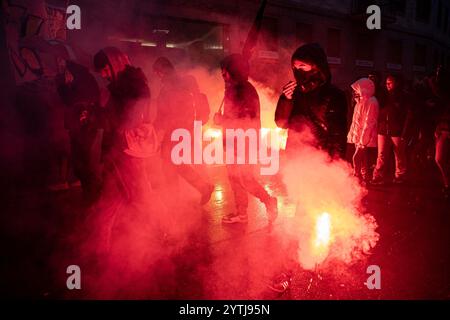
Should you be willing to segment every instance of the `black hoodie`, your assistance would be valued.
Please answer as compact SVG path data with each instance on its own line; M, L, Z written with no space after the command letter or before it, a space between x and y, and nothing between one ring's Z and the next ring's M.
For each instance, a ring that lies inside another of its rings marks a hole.
M260 103L258 93L252 84L248 81L249 73L249 65L247 60L240 54L233 54L224 58L221 63L221 68L228 71L232 79L232 82L226 84L224 101L224 110L223 115L226 121L223 125L230 128L237 127L247 128L250 127L257 129L260 127Z
M126 131L137 130L145 124L150 122L149 118L151 97L147 79L145 75L141 69L131 66L127 56L115 48L112 47L101 50L94 58L94 63L99 70L105 64L110 66L113 75L111 83L107 86L110 92L110 98L105 109L105 130L103 142L104 152L108 152L112 148L123 150L130 147L126 140Z
M280 96L277 106L275 116L275 121L278 127L289 129L296 132L302 132L305 126L309 127L317 140L317 145L328 151L330 155L338 155L343 157L345 152L347 128L347 101L344 92L331 84L331 75L328 64L326 55L321 47L317 44L306 44L296 50L291 60L299 60L316 65L322 74L323 81L318 87L311 91L307 92L302 92L298 85L295 89L291 100L287 99L284 94ZM287 150L293 148L293 144L288 141Z

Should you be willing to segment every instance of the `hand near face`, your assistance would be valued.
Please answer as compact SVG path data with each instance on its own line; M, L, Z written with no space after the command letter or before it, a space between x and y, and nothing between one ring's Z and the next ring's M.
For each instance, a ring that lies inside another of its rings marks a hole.
M89 114L87 110L83 110L80 115L80 119L79 117L80 123L82 123L83 124L87 122L89 117Z
M285 97L289 100L291 100L293 96L294 91L297 86L297 83L293 81L289 81L283 88L282 91Z

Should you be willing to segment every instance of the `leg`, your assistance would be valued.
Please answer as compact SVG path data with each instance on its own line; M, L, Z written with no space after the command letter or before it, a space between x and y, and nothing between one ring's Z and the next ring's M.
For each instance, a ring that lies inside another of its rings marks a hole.
M198 191L202 195L201 204L206 204L209 200L214 189L214 186L205 182L198 172L190 165L181 165L176 168L178 174L182 177Z
M355 147L355 151L352 158L353 164L353 172L354 176L359 177L361 176L361 155L363 150L361 148Z
M394 146L395 162L396 169L395 170L395 178L398 179L404 179L407 171L406 164L406 144L404 140L399 137L391 137Z
M72 133L71 138L72 162L75 175L80 180L83 191L83 195L88 204L94 202L99 196L101 188L101 168L100 164L101 160L101 131L97 130L93 132Z
M178 193L179 188L178 183L178 175L176 171L176 168L172 161L171 156L171 144L166 141L163 141L161 147L161 164L162 170L164 177L164 186L172 186L174 189L173 195L174 193L175 197Z
M241 166L240 168L242 184L243 184L245 190L251 194L259 199L266 207L267 212L269 219L270 224L275 220L278 215L278 205L276 197L271 197L270 195L258 181L256 180L254 170L255 167L251 165Z
M369 174L368 153L368 149L366 148L356 148L355 153L353 157L354 171L354 175L366 181L370 180L369 178Z
M232 165L227 167L230 183L232 189L234 194L236 207L238 215L247 216L248 198L247 191L243 188L242 179L238 165Z
M256 179L253 171L253 167L249 165L241 165L240 172L242 183L245 189L251 194L260 200L261 202L266 203L270 197L267 191L261 185Z
M370 181L370 172L369 153L371 148L370 148L367 147L362 150L361 161L361 174L364 181Z
M385 175L385 169L386 163L388 159L389 148L390 146L390 141L387 137L382 135L378 135L378 153L376 166L374 171L373 178L374 180L379 181L383 180Z

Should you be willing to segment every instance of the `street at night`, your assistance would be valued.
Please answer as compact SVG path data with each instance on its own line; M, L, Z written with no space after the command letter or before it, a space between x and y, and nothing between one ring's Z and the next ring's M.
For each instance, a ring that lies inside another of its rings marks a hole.
M182 246L175 253L170 249L177 244L161 244L161 249L168 253L160 260L163 277L155 285L152 275L143 275L140 281L150 281L139 291L135 291L133 286L122 288L119 293L113 288L102 298L177 299L448 299L450 294L449 267L449 205L440 195L432 171L421 177L422 185L402 186L391 186L371 188L363 203L377 220L380 239L373 251L364 259L352 265L330 262L311 271L302 269L298 264L294 270L292 285L287 291L281 294L273 292L267 288L267 283L286 256L286 247L277 236L285 224L290 224L295 210L293 204L284 196L280 196L280 216L272 231L268 230L264 209L256 199L250 200L249 226L224 226L221 222L222 215L233 203L223 166L209 167L207 171L216 181L214 194L209 204L202 210L193 200L187 205L195 208L188 220L199 220L200 224L193 223ZM77 243L71 242L69 235L79 229L85 212L79 207L81 194L79 188L58 193L23 193L20 199L9 197L2 220L2 234L6 235L1 247L8 259L3 275L6 285L2 286L2 293L9 296L42 299L78 299L101 298L95 287L96 281L82 280L82 291L68 291L66 287L66 267L71 264L83 266L86 262L74 253ZM369 290L364 283L370 275L365 272L369 265L378 265L381 269L381 290ZM264 182L270 192L286 193L275 177ZM169 265L170 271L164 270Z
M376 303L387 300L450 300L450 2L438 0L233 0L102 0L0 0L0 298L43 303L61 301L63 305L99 301L141 300L167 312L167 318L232 316L267 319L310 303L319 311L331 309L324 306L346 300Z

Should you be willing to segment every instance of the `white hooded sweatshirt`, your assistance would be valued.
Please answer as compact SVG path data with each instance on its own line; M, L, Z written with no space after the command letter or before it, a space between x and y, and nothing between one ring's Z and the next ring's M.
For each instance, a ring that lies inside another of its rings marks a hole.
M361 78L351 85L352 89L355 91L355 94L360 96L360 100L356 100L352 123L347 138L348 143L352 143L358 146L373 147L377 147L377 125L379 109L379 105L375 95L375 86L373 82L366 78Z

